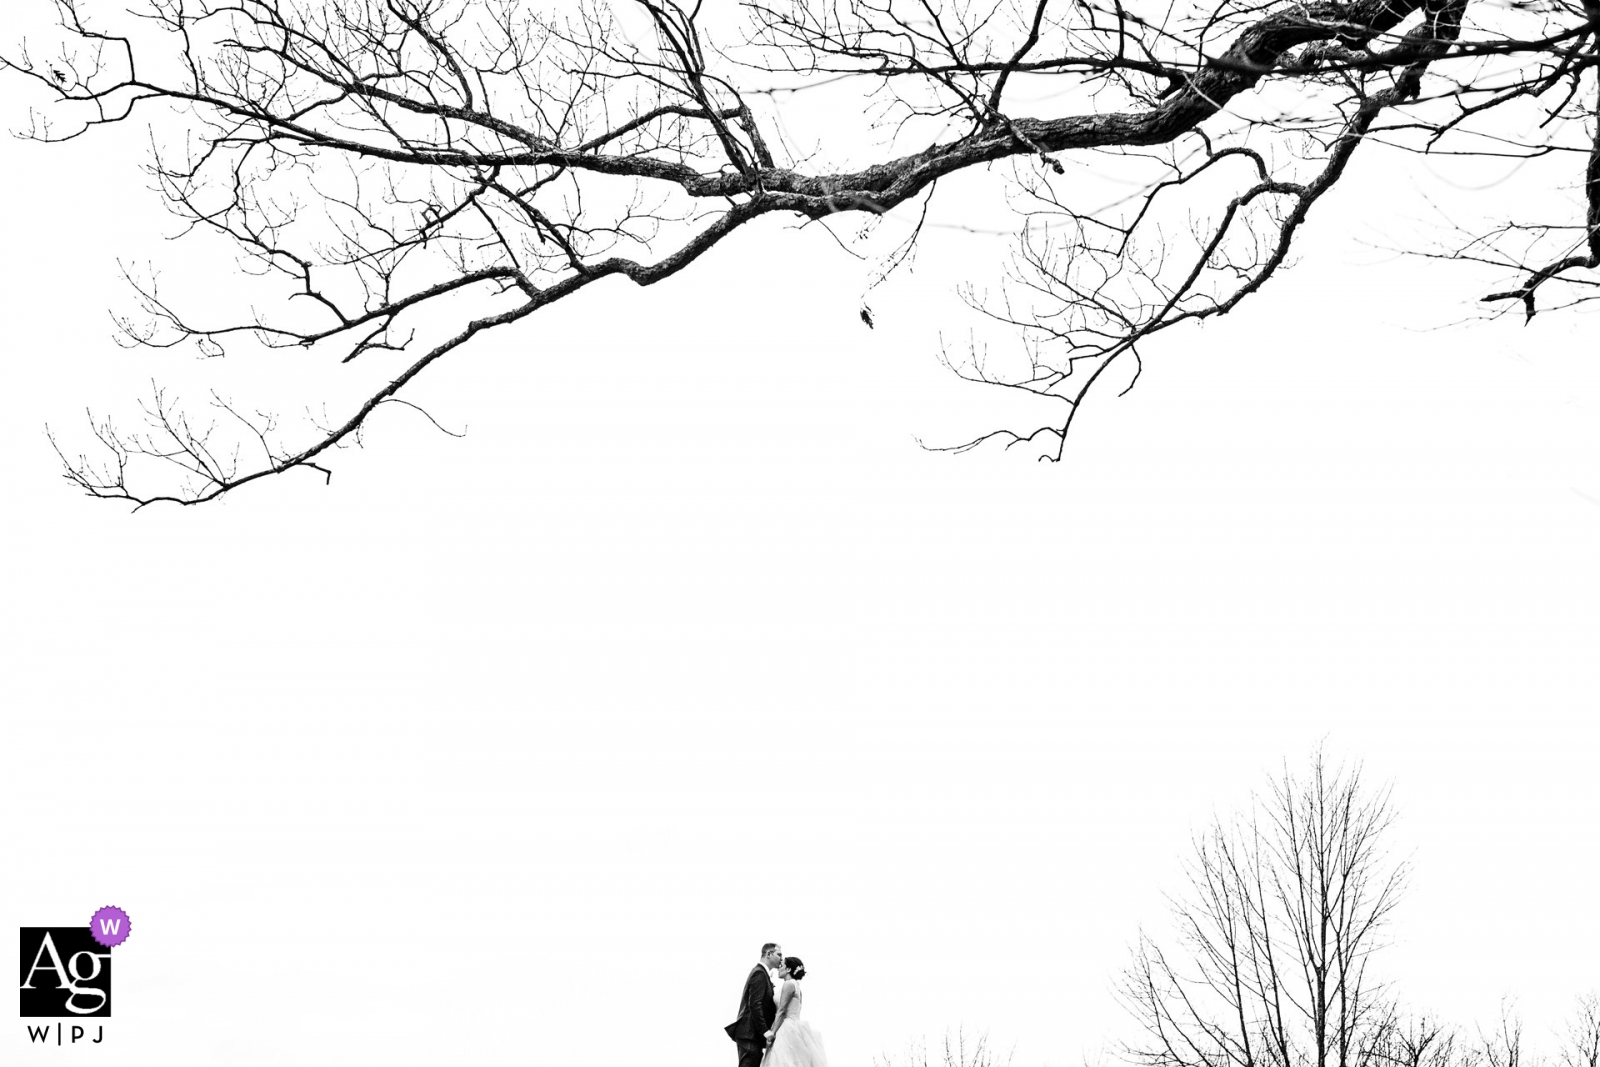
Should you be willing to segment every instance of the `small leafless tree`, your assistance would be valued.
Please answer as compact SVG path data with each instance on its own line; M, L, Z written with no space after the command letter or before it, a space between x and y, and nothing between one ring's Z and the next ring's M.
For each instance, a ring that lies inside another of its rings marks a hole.
M136 278L143 314L123 320L129 343L220 354L243 343L307 348L330 362L381 365L383 382L351 410L290 444L270 417L220 398L204 419L158 395L139 433L97 420L98 454L62 455L73 484L100 498L201 503L271 474L316 469L426 369L486 331L508 327L607 279L648 286L679 273L738 229L766 215L819 222L903 211L925 220L936 184L959 172L1010 163L1026 225L1004 297L972 303L1024 331L1026 360L1005 368L968 354L947 360L965 377L1057 401L1067 414L1028 434L1005 430L970 441L1042 439L1059 458L1075 414L1100 376L1170 328L1227 313L1283 268L1298 230L1366 147L1439 154L1555 158L1580 185L1579 203L1565 216L1503 219L1439 253L1506 274L1490 305L1534 310L1592 298L1600 256L1600 161L1593 68L1600 62L1595 0L746 0L134 0L54 0L60 23L53 40L16 42L0 62L42 97L29 134L52 141L139 116L152 122L156 189L188 226L232 241L260 288L236 309L202 307ZM818 112L816 145L791 133L797 115ZM883 267L903 262L922 227L917 222Z
M923 1041L914 1044L900 1057L879 1056L874 1059L875 1067L1009 1067L1013 1057L1009 1054L999 1056L991 1045L986 1034L970 1035L958 1028L954 1033L946 1032L940 1048L931 1054Z
M1600 1067L1600 996L1590 993L1580 998L1576 1012L1568 1027L1559 1055L1560 1067Z
M1509 1002L1502 1003L1499 1019L1491 1030L1479 1030L1476 1042L1459 1043L1460 1053L1453 1063L1441 1067L1541 1067L1552 1063L1561 1067L1600 1067L1600 999L1591 993L1579 998L1576 1010L1559 1039L1556 1054L1553 1059L1536 1048L1528 1049L1524 1036L1524 1027L1520 1016Z
M1600 1001L1592 994L1579 998L1577 1010L1560 1039L1554 1060L1527 1046L1522 1020L1509 1002L1503 1002L1498 1018L1492 1028L1478 1030L1475 1040L1464 1039L1460 1033L1432 1017L1403 1018L1397 1013L1389 1026L1383 1059L1397 1067L1546 1067L1552 1063L1561 1067L1600 1067Z
M1121 995L1140 1027L1142 1036L1125 1047L1129 1059L1147 1067L1375 1067L1406 1058L1412 1067L1433 1063L1431 1026L1405 1033L1369 965L1399 896L1406 870L1383 851L1384 836L1393 816L1386 793L1366 790L1358 769L1331 770L1318 755L1303 778L1284 773L1246 817L1217 824L1196 840L1187 892L1173 900L1178 935L1170 946L1143 936L1121 986Z
M1458 1039L1455 1031L1434 1018L1426 1015L1411 1017L1396 1012L1391 1017L1382 1045L1381 1058L1393 1067L1467 1067L1458 1061Z
M1526 1067L1523 1036L1523 1026L1520 1018L1509 1003L1502 1002L1499 1020L1494 1028L1488 1031L1480 1031L1476 1046L1468 1050L1466 1057L1472 1067Z

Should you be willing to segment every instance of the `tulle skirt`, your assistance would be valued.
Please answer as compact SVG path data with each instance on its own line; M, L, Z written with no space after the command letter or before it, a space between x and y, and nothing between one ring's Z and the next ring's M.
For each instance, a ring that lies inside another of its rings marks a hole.
M827 1067L827 1060L820 1035L804 1018L783 1022L763 1063L763 1067Z

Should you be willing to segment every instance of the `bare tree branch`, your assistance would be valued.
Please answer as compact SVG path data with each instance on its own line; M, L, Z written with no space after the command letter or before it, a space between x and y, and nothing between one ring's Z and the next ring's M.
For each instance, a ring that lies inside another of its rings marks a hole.
M339 363L378 364L388 377L348 414L295 446L263 448L265 422L230 417L216 427L254 460L234 467L159 394L146 431L127 435L96 421L101 460L68 460L67 477L84 491L134 502L213 500L258 478L320 464L424 369L490 328L509 326L612 275L646 286L675 275L742 226L770 214L816 221L850 213L874 219L920 197L943 177L1010 160L1025 228L999 305L968 299L1025 336L1026 374L1013 377L973 357L950 364L966 378L1064 401L1061 421L969 440L1050 441L1057 460L1089 392L1172 329L1229 313L1284 268L1312 208L1341 182L1357 149L1533 157L1585 151L1585 221L1517 223L1475 237L1450 258L1509 271L1521 280L1485 299L1560 307L1590 299L1600 258L1600 140L1596 140L1595 13L1575 0L1532 0L1502 9L1485 0L1170 0L759 0L719 9L662 0L143 0L131 13L99 0L55 0L60 29L50 44L16 43L0 67L44 101L26 135L62 141L138 115L153 122L151 174L159 194L187 228L230 240L261 298L246 308L197 308L159 291L154 276L134 282L143 315L119 318L126 343L222 355L242 344L303 347ZM842 158L823 166L788 146L783 99L844 82L866 106L838 117ZM1021 86L1060 111L1018 113ZM926 199L911 239L888 258L885 273L907 256L926 220ZM1096 204L1096 182L1133 192ZM1533 103L1544 110L1533 128L1514 110ZM144 483L149 470L178 476L179 485Z

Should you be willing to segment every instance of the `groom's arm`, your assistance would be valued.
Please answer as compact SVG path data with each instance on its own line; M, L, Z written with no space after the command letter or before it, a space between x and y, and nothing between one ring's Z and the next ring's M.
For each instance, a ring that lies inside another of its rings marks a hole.
M777 1001L775 1016L767 1031L771 1036L767 1038L767 1044L771 1044L782 1025L787 1015L787 1010L793 994L793 986L786 982Z
M767 1023L764 1008L764 990L760 972L753 970L747 981L741 1003L740 1015L751 1022L751 1038L757 1041L761 1039L761 1032L766 1029Z

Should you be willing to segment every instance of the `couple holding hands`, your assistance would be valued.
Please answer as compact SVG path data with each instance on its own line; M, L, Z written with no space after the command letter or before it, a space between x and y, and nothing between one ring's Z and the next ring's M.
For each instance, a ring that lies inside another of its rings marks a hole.
M767 943L762 946L760 960L748 977L741 997L738 1019L724 1029L739 1047L738 1067L828 1067L819 1034L800 1018L803 997L798 983L807 972L798 957L784 957L778 944ZM781 987L775 1001L770 970L775 971Z

